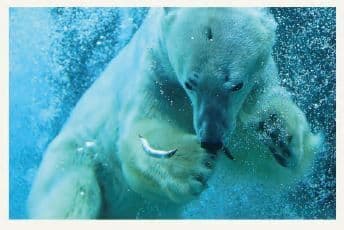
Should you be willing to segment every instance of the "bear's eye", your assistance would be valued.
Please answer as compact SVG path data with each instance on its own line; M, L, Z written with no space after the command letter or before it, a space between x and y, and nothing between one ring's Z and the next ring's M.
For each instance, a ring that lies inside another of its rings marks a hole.
M243 84L244 86L243 82L241 82L237 84L232 87L231 90L232 92L239 91L241 88L242 90Z
M212 31L210 27L209 26L206 30L206 33L208 40L212 41L213 37L213 35Z
M191 84L187 82L185 82L185 87L189 90L193 90L193 88Z
M195 87L197 87L197 80L198 76L197 74L193 74L191 78L187 79L184 84L186 89L190 90L194 90Z

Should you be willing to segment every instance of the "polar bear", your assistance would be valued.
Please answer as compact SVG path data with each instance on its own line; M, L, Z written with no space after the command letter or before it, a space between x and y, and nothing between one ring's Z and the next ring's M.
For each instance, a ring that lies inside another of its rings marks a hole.
M310 167L314 154L321 143L321 135L313 135L304 114L291 99L286 90L279 85L277 69L271 55L276 24L273 18L265 9L217 8L153 8L149 13L142 25L129 43L110 63L102 74L80 99L61 131L48 146L29 195L28 210L30 218L177 218L183 204L197 197L207 186L207 182L215 166L228 169L228 186L238 183L259 183L273 189L295 181Z

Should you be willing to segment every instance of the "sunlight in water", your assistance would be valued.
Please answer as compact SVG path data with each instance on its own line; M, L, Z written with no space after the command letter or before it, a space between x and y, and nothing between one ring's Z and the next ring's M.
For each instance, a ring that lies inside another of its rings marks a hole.
M10 194L10 218L27 218L27 214L24 206L34 177L47 144L55 137L65 121L70 111L83 93L99 75L107 64L129 40L141 24L148 10L143 8L11 8L10 13ZM318 155L312 172L294 187L286 188L284 192L274 196L266 195L259 185L239 185L232 187L227 187L224 180L224 172L217 171L210 181L209 188L201 194L200 200L192 202L183 209L183 218L220 218L224 219L247 218L335 218L335 73L335 54L336 29L334 8L270 8L278 24L276 44L274 50L274 58L277 62L282 84L292 93L293 98L306 114L315 131L323 131L327 139L322 153ZM77 147L79 152L83 153L97 144L94 140L90 140ZM80 196L85 195L84 191L80 191ZM171 101L171 107L176 105Z

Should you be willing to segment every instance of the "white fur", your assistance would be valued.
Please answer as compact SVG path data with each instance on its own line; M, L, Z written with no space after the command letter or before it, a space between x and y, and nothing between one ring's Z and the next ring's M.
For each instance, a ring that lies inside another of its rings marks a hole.
M311 133L304 115L291 100L284 89L278 86L277 71L271 53L276 25L272 17L265 10L249 9L216 9L152 9L141 27L130 42L113 60L99 78L79 101L63 128L47 149L31 191L28 204L30 217L35 218L133 218L140 213L139 217L177 217L181 205L197 196L206 188L199 176L207 180L212 170L205 166L205 162L228 169L228 183L249 182L258 182L274 187L291 182L302 175L312 161L314 150L321 140ZM297 167L285 168L276 163L268 149L258 140L254 125L272 113L276 113L286 120L286 129L294 138L291 146L297 153ZM221 157L215 163L199 143L208 121L202 120L201 115L209 115L212 122L217 122L217 117L205 113L204 106L217 110L228 122L228 129L219 128L224 134L225 144L235 157L234 161L226 160ZM178 149L177 153L169 159L154 159L145 153L138 137L139 133L158 149ZM216 93L222 91L224 74L219 68L229 68L232 81L244 81L244 88L238 93L221 93L218 101ZM199 73L197 94L186 89L184 83L195 71ZM204 33L210 26L214 37L211 42Z

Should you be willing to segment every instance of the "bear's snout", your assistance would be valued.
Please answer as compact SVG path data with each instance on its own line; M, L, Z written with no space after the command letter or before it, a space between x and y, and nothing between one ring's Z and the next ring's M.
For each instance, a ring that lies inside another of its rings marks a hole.
M218 105L215 105L205 100L198 108L195 108L195 114L198 114L194 117L195 121L195 127L198 132L199 138L201 142L220 143L222 142L222 138L225 131L228 127L228 122L226 118L226 114L227 114L225 110L220 109Z
M220 142L215 142L201 141L201 147L207 150L212 151L216 151L220 150L223 146L223 144L220 140Z
M218 126L220 125L208 122L204 122L202 126L201 127L199 134L201 145L201 147L207 150L212 151L216 151L222 148L223 147L222 136L222 129Z

